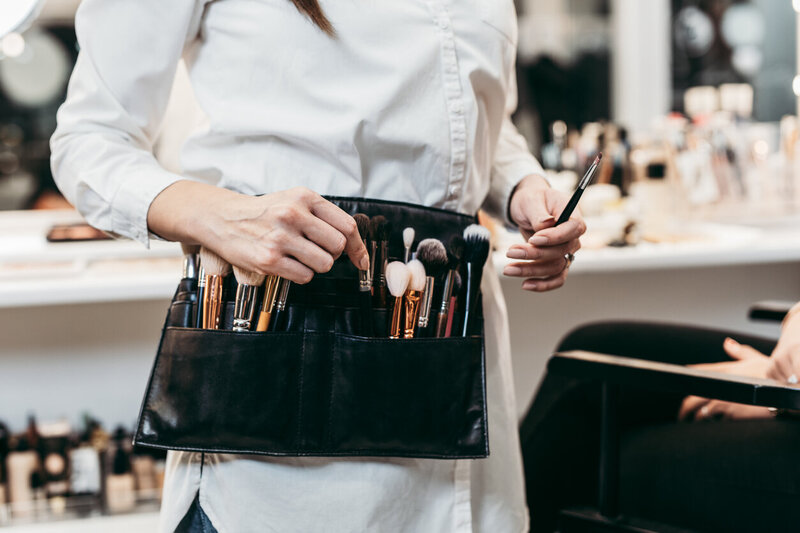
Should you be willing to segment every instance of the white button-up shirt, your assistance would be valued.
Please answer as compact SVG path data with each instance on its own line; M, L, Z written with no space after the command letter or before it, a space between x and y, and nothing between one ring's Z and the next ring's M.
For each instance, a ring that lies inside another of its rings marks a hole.
M517 31L513 0L322 0L320 4L338 33L334 39L321 32L287 0L139 0L123 2L83 0L75 21L81 50L51 144L53 173L64 194L96 228L148 243L147 211L156 194L178 179L198 179L248 194L269 193L301 184L322 194L399 200L475 214L479 207L504 218L510 192L523 176L542 171L508 117L516 104L514 69ZM199 490L201 506L221 533L246 531L517 532L527 528L505 308L495 271L487 267L483 282L486 327L490 458L472 461L356 458L281 458L183 453L170 453L161 527L172 532ZM183 146L180 173L165 171L152 154L179 59L184 58L203 119Z

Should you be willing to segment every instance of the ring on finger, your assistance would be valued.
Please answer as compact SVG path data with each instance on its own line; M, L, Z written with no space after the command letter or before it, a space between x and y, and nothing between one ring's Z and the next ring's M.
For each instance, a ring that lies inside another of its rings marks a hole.
M573 262L575 258L574 254L570 253L564 254L564 258L566 263L564 268L566 269L570 268L570 267Z
M787 379L787 383L793 385L799 384L798 383L798 376L795 374L791 374Z
M700 416L704 418L708 416L710 412L710 408L708 404L705 404L700 410Z

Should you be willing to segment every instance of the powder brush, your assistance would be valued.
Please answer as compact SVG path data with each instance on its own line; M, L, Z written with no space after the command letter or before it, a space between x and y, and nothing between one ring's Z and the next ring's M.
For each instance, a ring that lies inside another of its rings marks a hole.
M387 286L389 292L393 298L393 304L389 330L389 338L398 339L403 336L403 329L401 319L403 304L403 299L409 284L411 273L407 265L399 261L393 261L387 265L385 270Z
M464 317L462 327L462 336L466 337L471 330L477 313L477 302L484 265L488 257L490 246L490 233L488 229L478 224L472 224L465 229L463 233L465 243L464 254L464 259L466 267L466 289L464 307Z
M198 255L200 250L200 246L196 245L181 243L181 248L184 256L182 277L185 279L198 279Z
M265 275L252 272L234 265L233 272L238 285L237 286L234 306L233 331L250 331L252 326L255 315L259 288L264 283Z
M353 216L356 223L359 234L369 254L371 268L367 270L359 270L359 303L361 318L361 335L369 337L373 336L372 297L373 284L372 273L375 252L374 248L368 247L370 228L370 220L368 216L362 213L358 213Z
M201 264L203 265L205 281L205 287L203 297L203 306L202 310L203 324L203 328L208 329L219 329L219 325L223 301L223 279L230 273L231 265L214 252L202 246L200 252Z
M415 259L408 262L407 266L410 273L410 278L408 286L404 296L404 308L405 314L404 321L404 338L413 338L419 314L420 302L426 283L426 274L424 266L420 261Z
M433 293L436 279L440 278L447 266L448 262L447 252L445 246L437 239L428 238L421 241L417 247L416 257L423 265L426 272L426 283L423 295L418 322L420 337L428 326L430 319L430 315L433 298Z
M403 231L402 235L404 246L404 263L408 264L411 258L411 248L413 244L415 237L415 232L414 228L410 227L406 227Z

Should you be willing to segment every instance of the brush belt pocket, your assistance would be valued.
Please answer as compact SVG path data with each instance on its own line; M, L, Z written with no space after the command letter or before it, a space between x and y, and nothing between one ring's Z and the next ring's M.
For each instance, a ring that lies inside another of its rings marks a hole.
M134 439L136 445L155 448L218 453L255 454L279 456L373 456L435 458L479 458L488 456L484 339L480 314L470 335L436 338L388 339L385 326L389 309L376 309L372 317L376 326L373 338L360 335L361 312L356 302L357 272L346 257L338 259L333 269L304 286L291 284L285 330L261 332L199 329L192 327L196 297L194 280L182 279L172 301L145 394ZM401 231L408 226L415 227L418 240L432 236L446 242L474 221L474 217L413 205L373 200L334 198L330 199L349 213L382 214L392 223L389 258L403 258ZM221 323L229 325L233 304L225 302Z

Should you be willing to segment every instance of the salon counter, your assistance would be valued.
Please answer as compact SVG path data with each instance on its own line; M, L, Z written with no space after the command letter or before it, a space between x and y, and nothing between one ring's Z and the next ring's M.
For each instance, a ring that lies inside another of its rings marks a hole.
M111 241L61 244L47 243L43 236L51 224L81 220L74 212L0 213L0 369L0 405L20 407L0 411L0 418L16 428L24 427L26 412L35 411L41 420L76 416L86 410L108 424L133 424L158 340L167 303L174 290L181 267L180 248L174 244L154 241L149 252L138 243ZM644 244L630 248L579 251L566 286L556 292L537 294L519 291L520 280L504 278L502 284L508 305L519 412L523 414L535 390L547 360L559 338L575 326L588 321L621 318L670 321L727 327L776 336L777 326L747 323L747 306L755 300L800 298L800 229L769 229L707 225L693 232L701 237L668 244ZM508 262L499 251L492 257L498 271Z

